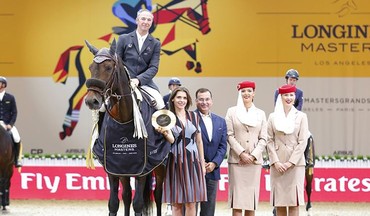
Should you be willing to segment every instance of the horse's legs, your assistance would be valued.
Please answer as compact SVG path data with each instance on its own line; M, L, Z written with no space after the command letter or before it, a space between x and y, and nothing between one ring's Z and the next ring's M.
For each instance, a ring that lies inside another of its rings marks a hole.
M306 189L305 187L307 196L308 201L307 199L306 211L307 211L312 207L311 202L312 183L313 178L313 174L312 170L310 173L310 169L314 169L312 168L307 168L305 172L306 184Z
M0 190L0 203L2 207L2 210L5 210L4 196L4 195Z
M132 200L132 189L130 183L130 177L122 177L120 178L123 189L122 195L122 199L124 204L124 214L125 216L129 216L130 214L130 208Z
M80 55L81 55L82 46L77 46L72 49L73 50L78 50L78 52L75 58L75 65L78 72L78 86L69 99L69 107L65 116L65 118L62 128L63 126L63 131L59 132L59 136L61 140L65 139L66 136L71 136L78 122L78 119L80 114L81 104L87 91L87 87L85 86L86 76L81 64L81 59ZM67 51L70 52L71 50ZM69 52L68 55L69 57Z
M110 174L108 174L110 187L110 196L108 206L109 212L109 216L116 216L119 208L118 187L119 189L119 178Z
M10 204L10 200L9 189L5 189L4 196L4 198L5 202L4 200L5 206L11 205Z
M151 198L152 180L152 173L148 173L150 174L144 176L138 177L136 177L135 186L135 193L133 203L133 207L135 212L135 216L140 216L143 214L148 216L151 212L150 206L151 208L151 203L150 196Z
M307 211L312 207L311 202L312 183L313 181L313 171L315 163L315 150L314 141L312 135L308 138L307 145L304 155L305 153L306 163L305 177L306 181L306 188L305 188L307 196L308 201L307 199L306 211Z
M157 212L157 216L161 216L162 199L163 183L165 175L166 170L164 165L160 165L155 169L155 173L156 185L154 192L154 196L156 204Z
M144 176L140 177L136 177L135 182L135 193L133 202L133 206L135 214L135 216L140 215L142 214L144 206L144 199L143 195L144 191L145 183L147 176Z

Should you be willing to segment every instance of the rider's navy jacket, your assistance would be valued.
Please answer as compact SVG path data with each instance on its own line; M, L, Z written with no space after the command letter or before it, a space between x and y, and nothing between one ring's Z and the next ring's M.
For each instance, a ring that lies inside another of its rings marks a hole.
M17 110L15 98L14 96L8 93L5 93L3 98L0 102L0 120L7 124L12 125L12 126L15 124L17 116Z

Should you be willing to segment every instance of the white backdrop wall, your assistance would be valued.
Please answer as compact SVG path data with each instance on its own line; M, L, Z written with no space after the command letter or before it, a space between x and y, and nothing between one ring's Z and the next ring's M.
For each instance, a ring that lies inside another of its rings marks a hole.
M367 90L370 82L370 78L309 78L301 77L297 84L304 92L304 100L303 111L308 114L310 130L314 136L317 154L322 155L334 154L351 155L370 155L370 147L368 143L370 139L369 127L370 117L370 92ZM68 100L77 86L77 78L70 78L66 85L54 83L52 78L9 78L9 83L7 91L15 95L19 112L16 125L20 132L24 145L24 153L64 153L68 152L81 153L85 152L90 141L91 127L91 112L86 106L82 105L78 123L72 135L61 140L59 136L68 106ZM228 108L235 105L237 95L236 86L238 82L245 80L252 80L257 82L255 104L266 112L267 117L273 110L274 90L285 82L284 78L252 78L246 77L221 78L205 77L200 78L186 77L180 77L181 81L190 91L194 100L195 91L201 87L209 88L213 94L214 105L212 111L224 117ZM169 77L160 77L155 79L163 95L168 92L167 85ZM194 105L191 109L195 109Z

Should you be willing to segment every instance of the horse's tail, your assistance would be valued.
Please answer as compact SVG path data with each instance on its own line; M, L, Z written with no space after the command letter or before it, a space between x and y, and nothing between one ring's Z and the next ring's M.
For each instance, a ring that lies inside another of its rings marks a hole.
M152 201L153 193L152 187L153 183L153 172L152 170L146 177L145 185L143 193L144 204L143 211L143 215L152 215L152 211L153 203Z
M313 169L315 165L315 160L316 154L315 156L314 140L312 136L312 135L308 138L307 143L307 145L304 154L306 162L306 169L308 169L308 174L311 175L313 174Z

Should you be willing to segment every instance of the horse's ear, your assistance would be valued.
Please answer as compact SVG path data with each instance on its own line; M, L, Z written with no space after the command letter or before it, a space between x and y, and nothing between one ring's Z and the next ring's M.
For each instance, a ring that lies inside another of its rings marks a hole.
M111 55L115 55L116 49L116 42L115 38L114 38L110 47L110 53Z
M86 39L85 42L89 49L91 53L95 55L99 50L88 42Z

